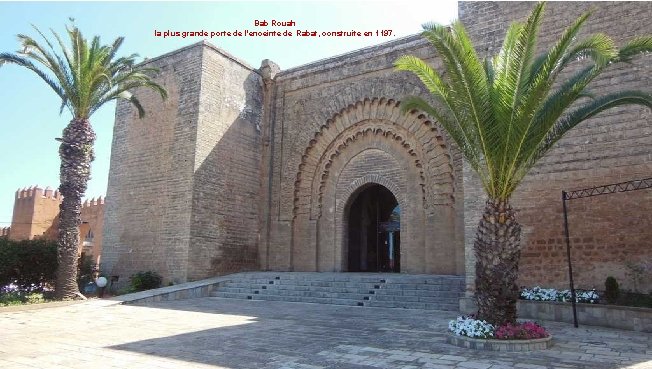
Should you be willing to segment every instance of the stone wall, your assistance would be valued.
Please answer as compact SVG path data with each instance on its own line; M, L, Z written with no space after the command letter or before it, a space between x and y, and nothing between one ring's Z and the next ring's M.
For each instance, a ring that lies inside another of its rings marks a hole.
M159 68L159 76L155 79L167 89L168 99L162 103L160 96L149 90L134 91L146 111L145 119L138 119L137 112L128 102L119 101L116 109L108 187L104 231L104 248L102 256L102 271L120 277L119 284L126 283L130 275L139 271L153 270L164 276L166 281L182 282L187 280L188 264L188 250L190 238L194 164L202 68L202 56L204 47L202 43L189 46L147 61L146 66Z
M523 225L521 275L519 282L522 286L542 285L554 287L564 287L568 285L562 212L561 191L583 188L649 177L652 172L652 136L651 113L649 109L631 106L607 111L575 128L550 151L525 179L513 197L519 221ZM626 277L626 261L652 260L652 230L649 226L652 214L652 191L644 190L568 202L576 287L603 289L605 277L614 275L624 288L634 288L632 281ZM587 3L547 2L539 43L546 48L550 47L558 38L563 29L584 12L595 9L584 28L583 36L599 32L609 34L619 46L636 35L652 34L652 3L616 2ZM506 28L511 21L525 19L535 4L526 2L460 2L459 14L479 51L484 54L495 54L500 48ZM633 63L612 68L601 78L594 82L591 89L596 95L628 89L637 89L649 92L652 85L652 64L649 57L638 57ZM472 252L473 231L478 222L481 203L467 191L466 203L466 245L468 261ZM470 175L465 172L465 188L477 188Z
M193 178L191 232L188 273L189 281L210 276L258 269L258 214L260 210L260 138L262 107L262 77L253 69L224 51L207 44L204 48L194 169Z
M261 268L272 270L346 271L346 207L364 185L385 181L401 205L401 256L403 272L454 274L463 272L462 238L456 236L456 228L462 226L461 158L444 134L426 117L415 114L404 115L400 111L400 99L408 95L426 95L418 79L408 73L397 73L392 65L400 55L413 54L435 63L432 53L421 37L413 36L278 73L274 83L271 119L267 128L272 134L264 155L271 160L267 189L263 193L271 209L263 223L261 250Z
M646 308L596 304L585 304L581 303L576 305L578 325L583 325L598 326L652 333L652 309ZM517 307L519 318L556 321L570 323L574 322L572 306L570 303L566 303L550 301L535 301L519 300Z
M473 292L474 267L472 245L484 198L479 183L445 133L425 115L400 113L400 100L409 95L429 96L420 82L411 73L394 71L393 62L403 54L415 55L438 67L439 62L429 45L419 36L411 36L284 71L265 59L259 72L206 42L193 45L145 62L162 70L157 79L169 90L170 98L164 103L152 92L136 91L149 115L141 122L125 101L117 106L104 235L103 267L124 278L139 270L156 270L174 283L243 270L287 270L345 271L347 207L363 187L376 182L388 188L402 205L401 259L404 273L466 274L468 294ZM573 189L648 176L651 171L650 109L630 107L609 111L577 127L549 153L524 181L512 199L524 229L521 285L542 284L560 287L566 284L560 195L562 189ZM616 275L626 288L624 260L650 257L650 192L634 192L569 204L578 287L599 287L608 273ZM636 34L651 33L652 3L549 3L542 30L542 45L549 48L564 27L585 10L596 8L585 32L604 32L614 35L618 44ZM533 3L461 2L459 14L481 54L495 54L501 45L508 24L529 14ZM650 89L650 63L638 58L629 66L611 71L593 85L596 92L612 91L616 88Z
M80 252L84 252L87 255L92 257L93 263L100 263L103 240L103 226L105 201L101 196L97 199L86 200L82 205L81 212L81 221L79 234L80 236ZM89 234L89 230L92 237L87 237Z
M260 115L262 111L262 84L260 76L250 67L223 51L207 43L201 42L148 61L144 64L160 69L156 80L167 89L169 96L165 103L152 91L135 91L148 114L141 121L127 102L119 102L116 111L108 194L111 200L107 205L104 235L105 248L101 267L112 275L119 275L121 284L134 272L150 270L156 271L164 277L164 283L171 281L175 283L204 278L214 275L257 268L260 146Z

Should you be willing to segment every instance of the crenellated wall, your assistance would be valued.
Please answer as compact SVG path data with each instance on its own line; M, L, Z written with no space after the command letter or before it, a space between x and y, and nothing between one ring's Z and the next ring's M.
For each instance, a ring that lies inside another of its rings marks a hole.
M12 226L1 229L0 237L7 237L13 240L24 240L38 238L53 240L58 239L58 230L60 205L63 199L59 192L49 187L43 189L37 186L20 189L16 191ZM79 251L92 257L95 263L99 262L102 249L102 234L105 199L101 197L83 201L81 212ZM87 239L89 230L91 230L92 239Z
M13 213L10 238L14 240L23 240L32 239L36 237L50 237L53 231L53 225L57 220L59 212L59 206L62 200L62 197L57 190L52 190L49 186L44 189L37 186L30 186L32 187L20 189L16 191Z

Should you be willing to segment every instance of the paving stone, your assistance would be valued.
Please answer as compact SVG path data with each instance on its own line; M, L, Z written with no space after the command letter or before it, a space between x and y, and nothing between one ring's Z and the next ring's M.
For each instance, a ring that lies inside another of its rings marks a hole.
M552 332L556 344L553 349L526 353L511 353L468 350L443 343L448 321L457 315L453 312L408 309L360 308L347 306L208 298L151 303L144 305L102 305L92 301L69 306L27 311L0 312L1 369L85 369L92 367L111 369L184 369L188 368L217 369L463 369L583 369L650 368L651 335L594 327L575 329L568 323L542 322Z

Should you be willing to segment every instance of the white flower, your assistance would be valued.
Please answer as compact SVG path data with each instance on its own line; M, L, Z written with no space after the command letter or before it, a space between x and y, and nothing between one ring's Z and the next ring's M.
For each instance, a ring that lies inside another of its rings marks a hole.
M493 325L483 320L478 320L465 316L461 316L455 320L451 320L448 326L449 330L457 335L466 336L474 338L490 338L494 336L494 331L495 329Z
M571 301L571 290L562 290L560 291L552 288L546 289L536 286L531 289L524 288L521 292L521 298L526 300L543 301L559 301L566 302ZM599 299L599 296L595 290L585 291L587 290L576 290L576 302L593 303L597 303Z

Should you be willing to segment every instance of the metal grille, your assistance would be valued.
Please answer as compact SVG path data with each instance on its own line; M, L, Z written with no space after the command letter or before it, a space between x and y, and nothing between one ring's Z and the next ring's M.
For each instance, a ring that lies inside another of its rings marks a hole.
M624 192L652 188L652 177L648 178L600 186L572 191L564 192L564 199L569 200L589 197L607 194L611 194L620 192Z

